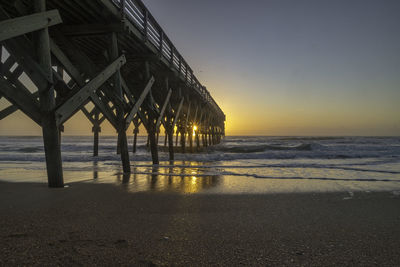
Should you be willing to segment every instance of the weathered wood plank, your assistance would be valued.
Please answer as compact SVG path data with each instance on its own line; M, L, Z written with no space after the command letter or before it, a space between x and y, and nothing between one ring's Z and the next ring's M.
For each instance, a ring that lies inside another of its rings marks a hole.
M12 114L19 109L16 107L18 106L12 105L0 111L0 120L1 120Z
M179 118L182 108L184 102L184 98L182 98L180 102L176 113L174 119L172 126L172 129L174 129L175 125L176 125L178 120L179 120Z
M124 173L130 173L131 169L130 168L130 163L126 131L124 121L125 123L124 116L124 109L123 105L125 102L121 99L123 99L123 90L122 86L120 69L116 69L118 70L113 74L113 81L114 91L117 97L124 102L116 104L116 111L118 126L117 130L118 132L118 138L119 144L117 149L119 149L121 155L121 159ZM113 32L111 35L110 54L111 60L115 60L118 59L119 53L118 42L118 38L117 33ZM124 56L125 62L126 60Z
M25 38L18 37L18 38L8 40L3 42L6 48L12 55L17 60L18 64L23 66L25 72L32 81L38 88L40 90L47 88L49 84L52 84L52 81L39 64L34 60L33 61L32 55L34 52L30 43L26 42Z
M40 108L42 117L42 128L47 170L49 187L64 187L62 166L61 149L58 126L56 122L54 110L55 106L55 95L53 83L53 72L51 58L49 35L47 26L45 28L36 32L35 45L38 62L40 67L43 71L47 81L43 87L39 87ZM33 3L35 12L46 12L46 0L35 0Z
M156 131L158 131L162 120L163 120L164 114L166 110L167 105L169 102L170 98L172 94L172 90L170 89L168 92L168 93L163 105L158 118L156 124Z
M82 88L75 95L69 99L61 106L56 110L56 116L57 124L60 125L63 123L77 111L81 106L93 93L96 90L127 62L123 54L122 56L117 59Z
M64 35L69 36L83 36L98 35L109 34L113 32L122 32L123 30L123 26L121 23L107 24L101 24L97 23L99 24L92 24L70 25L61 25L60 29Z
M117 124L116 119L114 114L110 109L101 99L101 98L94 93L92 93L91 96L91 98L93 102L96 106L101 111L104 116L101 120L101 122L105 120L103 119L106 118L116 130L117 128Z
M128 97L129 101L131 101L133 103L135 102L134 97L133 98L132 93L129 88L126 82L122 76L121 74L121 80L122 86L126 96Z
M18 85L13 85L2 76L0 76L0 93L9 101L16 106L29 117L37 123L37 124L41 125L41 115L39 107L35 104L35 100L30 93L23 89L18 87Z
M65 68L66 70L77 83L81 87L85 85L84 77L81 77L80 73L82 72L93 77L96 75L95 70L95 64L73 43L70 39L66 37L60 32L54 32L54 34L58 40L61 40L66 53L66 55L60 55L64 52L55 47L55 43L53 42L52 52L54 54L58 52L59 55L56 56L58 60L63 59L70 59L74 61L76 65L76 67L71 63L64 61L61 63L66 63ZM97 93L92 93L90 97L92 101L101 112L104 116L103 121L105 117L112 125L117 130L117 124L115 115L107 104L108 100L105 96L101 95L100 96L98 91Z
M141 94L139 98L136 102L134 106L125 119L125 125L126 129L128 128L131 122L135 115L138 111L141 105L145 99L147 95L151 89L155 81L154 77L151 77L146 86Z
M75 80L79 86L83 86L85 82L79 71L62 51L60 47L58 47L54 41L54 40L50 39L50 45L51 51L52 53L63 66L65 70L73 80Z
M186 118L183 129L183 134L184 136L187 132L187 128L189 121L191 109L191 102L189 102L188 110L187 113Z
M52 10L50 11L42 12L34 14L16 18L5 20L0 22L0 41L2 41L28 33L42 29L48 27L62 23L62 20L58 11L59 10Z
M81 110L84 114L89 120L93 125L97 123L96 122L93 118L91 114L85 107L82 107Z
M80 73L80 72L69 59L64 53L56 44L53 40L50 40L50 44L52 53L63 66L65 70L76 83L81 87L85 86L85 81L84 77ZM92 92L90 96L91 100L96 106L102 112L104 116L102 119L108 119L111 124L116 128L116 121L114 115L107 105L105 105L98 95ZM87 116L90 121L91 119L89 115L82 109L83 113ZM84 57L80 57L81 60L84 61ZM67 41L66 43L68 46L69 44ZM87 64L81 64L86 65Z

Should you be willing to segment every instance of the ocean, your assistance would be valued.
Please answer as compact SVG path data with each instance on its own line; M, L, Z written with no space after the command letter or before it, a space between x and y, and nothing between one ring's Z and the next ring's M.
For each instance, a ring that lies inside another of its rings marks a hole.
M121 172L120 156L116 154L117 137L113 136L101 136L99 144L99 157L93 157L93 136L62 136L62 153L65 184L72 186L76 182L91 183L110 183L121 186L132 192L220 193L235 194L308 192L334 192L341 191L348 192L350 199L355 191L390 191L394 194L400 194L400 137L254 137L244 136L226 137L221 144L209 148L204 152L192 154L175 153L175 163L170 164L167 153L160 152L160 166L151 165L151 156L145 145L146 137L138 137L137 154L130 153L132 168L132 174L124 176ZM1 136L0 141L0 181L47 183L44 152L42 138L38 136L21 137ZM132 137L130 137L128 149L132 149ZM160 145L164 144L164 138L160 136Z

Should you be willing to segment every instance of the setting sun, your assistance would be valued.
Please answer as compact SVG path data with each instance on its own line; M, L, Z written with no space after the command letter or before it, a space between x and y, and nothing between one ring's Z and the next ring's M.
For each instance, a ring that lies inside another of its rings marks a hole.
M197 135L196 134L197 128L196 124L194 127L193 125L193 136Z

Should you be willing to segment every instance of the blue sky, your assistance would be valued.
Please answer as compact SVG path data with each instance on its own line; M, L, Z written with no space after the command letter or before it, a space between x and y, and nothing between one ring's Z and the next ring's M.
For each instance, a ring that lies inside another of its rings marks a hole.
M226 127L227 135L400 135L400 1L372 0L218 0L144 0L145 4L192 68L199 79L209 90L227 116ZM41 129L20 112L0 121L0 134L41 134ZM91 134L91 127L82 114L78 114L65 124L65 134ZM101 134L116 134L109 124L103 124ZM4 99L0 103L0 108L7 105Z
M299 135L400 135L400 87L400 36L398 32L400 25L400 1L329 1L325 0L307 1L270 0L226 1L145 0L144 2L181 53L192 67L202 83L206 85L227 115L227 131L232 134Z

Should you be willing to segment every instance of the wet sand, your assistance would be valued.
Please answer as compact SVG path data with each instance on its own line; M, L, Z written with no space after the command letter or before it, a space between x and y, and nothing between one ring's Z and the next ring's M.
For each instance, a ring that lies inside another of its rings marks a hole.
M99 265L181 265L244 265L297 266L400 266L400 197L391 192L369 193L354 193L353 198L347 193L260 194L236 195L213 194L131 193L122 185L75 183L64 189L48 189L45 184L11 183L0 183L0 266L26 265L50 266Z

